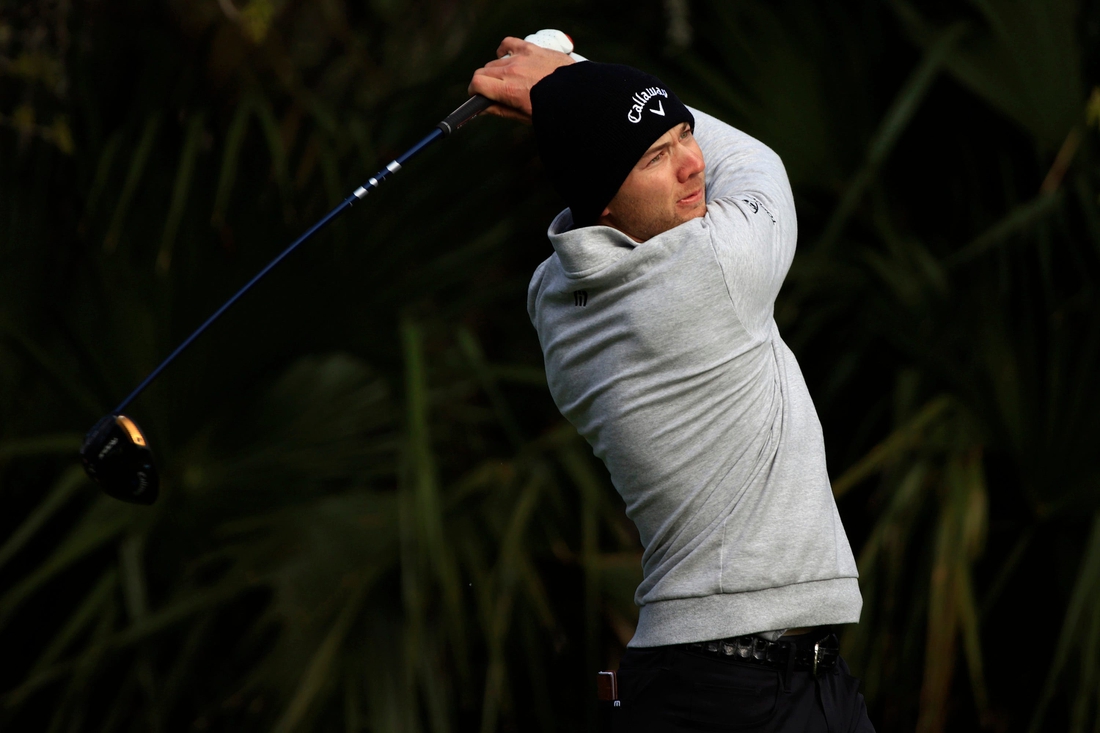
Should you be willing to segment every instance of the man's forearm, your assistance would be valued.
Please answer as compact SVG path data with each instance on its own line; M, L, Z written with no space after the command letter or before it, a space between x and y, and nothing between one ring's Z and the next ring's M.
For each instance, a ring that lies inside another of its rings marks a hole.
M793 196L783 163L777 154L766 145L753 137L705 113L691 109L696 118L695 136L707 163L706 181L708 202L747 193L758 199L775 215L794 216Z

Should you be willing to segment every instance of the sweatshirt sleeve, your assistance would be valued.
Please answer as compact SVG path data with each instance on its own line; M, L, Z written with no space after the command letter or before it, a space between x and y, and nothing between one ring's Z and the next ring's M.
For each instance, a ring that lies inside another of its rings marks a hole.
M797 236L797 228L792 191L783 165L777 154L759 141L711 116L693 109L696 121L694 133L706 162L706 181L707 219L715 254L737 313L750 332L759 337L765 337L772 319L774 302L793 259Z

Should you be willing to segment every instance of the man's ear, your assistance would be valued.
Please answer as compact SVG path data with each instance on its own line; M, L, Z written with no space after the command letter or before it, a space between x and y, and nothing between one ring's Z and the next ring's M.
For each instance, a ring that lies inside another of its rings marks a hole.
M596 224L606 226L614 226L608 218L611 213L610 206L605 207L600 215L596 220Z

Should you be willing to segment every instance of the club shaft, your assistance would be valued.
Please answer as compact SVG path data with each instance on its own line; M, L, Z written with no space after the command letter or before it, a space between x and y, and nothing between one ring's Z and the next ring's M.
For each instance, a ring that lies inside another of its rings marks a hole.
M302 244L398 170L409 160L438 139L445 137L489 106L491 102L484 97L476 94L437 125L435 129L381 170L318 221L270 262L221 306L201 325L192 333L139 384L114 410L112 414L119 414L157 378L161 372L192 344L201 334L246 293Z

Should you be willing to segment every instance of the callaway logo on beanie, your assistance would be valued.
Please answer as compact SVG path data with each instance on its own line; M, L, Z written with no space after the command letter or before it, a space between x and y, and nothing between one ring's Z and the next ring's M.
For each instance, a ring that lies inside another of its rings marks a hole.
M559 68L531 88L532 119L541 158L552 184L570 207L575 227L594 224L646 150L666 132L685 121L694 127L693 115L658 78L628 66L585 61Z

